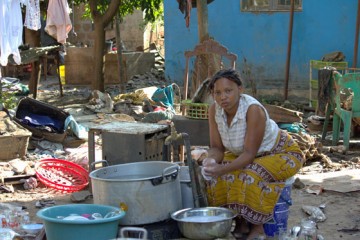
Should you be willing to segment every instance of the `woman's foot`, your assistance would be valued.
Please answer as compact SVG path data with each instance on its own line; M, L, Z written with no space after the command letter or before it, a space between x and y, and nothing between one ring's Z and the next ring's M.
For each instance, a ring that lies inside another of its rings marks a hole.
M251 230L247 238L245 239L250 240L261 240L266 239L266 236L264 232L263 226L262 224L258 225L253 225L255 224L251 225Z
M232 232L233 236L237 239L241 239L242 238L248 234L250 230L249 226L246 220L237 218L236 221L236 223L234 231Z

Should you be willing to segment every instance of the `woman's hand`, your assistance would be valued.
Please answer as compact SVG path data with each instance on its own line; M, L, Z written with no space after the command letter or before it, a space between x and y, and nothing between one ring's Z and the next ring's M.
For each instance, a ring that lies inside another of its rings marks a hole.
M202 162L202 164L204 167L209 166L217 162L216 161L214 158L205 158Z
M205 158L203 161L203 166L202 173L205 179L209 178L214 177L220 176L221 174L222 165L218 164L215 159L211 158Z

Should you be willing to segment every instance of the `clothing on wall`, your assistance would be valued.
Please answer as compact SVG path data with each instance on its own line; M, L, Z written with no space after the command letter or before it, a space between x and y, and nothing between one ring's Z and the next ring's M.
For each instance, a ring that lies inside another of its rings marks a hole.
M8 58L12 53L15 63L20 64L21 62L21 58L20 53L18 48L22 43L23 24L20 4L20 0L0 0L0 20L1 18L0 25L0 63L2 66L6 66L8 62Z
M70 9L66 0L49 0L49 2L47 12L47 18L45 30L49 35L57 39L58 42L62 44L66 42L66 38L68 37L68 34L72 28L72 25L69 14L70 14Z

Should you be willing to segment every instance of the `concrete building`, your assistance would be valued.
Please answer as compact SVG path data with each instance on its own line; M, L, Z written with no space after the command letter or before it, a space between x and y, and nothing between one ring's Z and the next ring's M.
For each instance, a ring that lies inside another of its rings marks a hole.
M258 93L283 95L285 78L288 41L289 24L290 18L289 5L291 1L275 0L262 1L258 0L216 0L208 5L208 30L210 37L221 43L238 56L236 68L242 72L245 80L254 79ZM358 1L354 0L343 1L339 0L296 0L295 13L294 12L289 84L289 96L298 96L307 98L309 90L309 66L310 60L320 60L326 54L336 51L343 52L350 66L352 66L356 27L357 5ZM190 18L190 28L185 27L184 15L180 12L178 3L174 0L165 0L164 4L165 44L165 62L166 68L165 72L167 80L182 84L185 68L185 62L184 51L193 49L195 45L199 43L197 17L197 8L192 8Z

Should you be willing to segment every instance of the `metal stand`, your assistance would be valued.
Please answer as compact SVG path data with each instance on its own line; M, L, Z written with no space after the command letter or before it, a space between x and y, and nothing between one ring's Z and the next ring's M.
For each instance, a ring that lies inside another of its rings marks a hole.
M178 140L183 140L183 143L186 149L186 163L189 167L190 178L191 182L191 186L193 195L194 207L196 208L203 207L207 207L208 203L205 188L205 183L201 173L201 170L197 162L193 160L191 156L190 141L189 135L186 133L182 133L178 134L175 129L174 125L172 123L171 130L171 135L165 139L165 146L170 144L177 145Z

